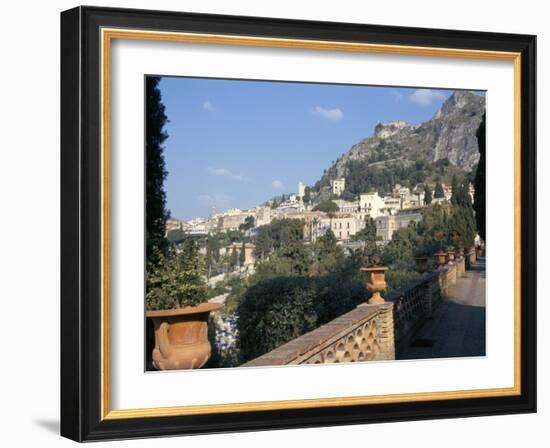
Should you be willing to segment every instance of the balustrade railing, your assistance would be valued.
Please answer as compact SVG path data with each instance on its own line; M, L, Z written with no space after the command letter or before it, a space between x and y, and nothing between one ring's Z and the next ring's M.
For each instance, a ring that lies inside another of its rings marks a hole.
M289 342L266 354L248 362L243 366L263 366L293 364L316 364L391 359L395 358L393 334L392 303L384 303L378 305L362 304L353 310L310 332Z

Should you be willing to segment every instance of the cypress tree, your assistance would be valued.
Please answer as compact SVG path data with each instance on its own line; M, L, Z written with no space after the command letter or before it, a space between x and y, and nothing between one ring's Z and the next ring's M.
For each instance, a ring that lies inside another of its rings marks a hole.
M232 249L229 262L230 267L233 269L237 266L238 262L238 255L235 246L233 246Z
M434 197L437 198L444 198L445 196L443 188L441 183L439 182L437 182L435 188Z
M486 237L485 232L485 205L485 179L486 157L485 115L484 113L481 122L476 134L480 156L476 172L474 184L475 189L473 206L475 211L475 217L478 233L484 241Z
M453 203L457 203L457 196L459 196L459 189L458 180L456 174L454 174L452 178L451 198L451 202Z
M432 201L432 192L430 188L426 183L424 186L424 203L425 205L429 205Z
M159 262L160 257L167 254L168 243L165 237L165 231L166 221L169 216L169 212L166 208L166 194L163 187L163 183L168 174L165 166L163 142L169 137L163 128L168 121L159 88L160 77L146 77L146 83L146 258L148 263L155 265Z
M239 256L239 258L240 266L244 266L245 261L246 257L245 248L245 243L243 240L241 250Z

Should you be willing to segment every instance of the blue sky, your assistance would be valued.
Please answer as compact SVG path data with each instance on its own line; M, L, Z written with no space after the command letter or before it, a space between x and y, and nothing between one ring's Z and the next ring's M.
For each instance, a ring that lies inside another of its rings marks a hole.
M400 119L414 124L429 120L452 91L440 90L360 86L166 77L161 80L160 87L169 122L166 127L169 137L165 143L165 157L168 174L165 186L171 216L181 219L208 215L213 205L219 212L229 207L246 208L260 204L276 195L295 192L299 181L312 186L332 162L356 143L372 134L377 123Z

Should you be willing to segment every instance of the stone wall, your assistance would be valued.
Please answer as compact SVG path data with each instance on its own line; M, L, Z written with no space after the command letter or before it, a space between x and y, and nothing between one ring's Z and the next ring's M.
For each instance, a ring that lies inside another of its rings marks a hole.
M395 353L393 331L393 303L385 303L378 305L372 305L364 303L351 311L316 329L283 345L276 349L245 364L242 366L262 366L296 364L313 364L395 359Z

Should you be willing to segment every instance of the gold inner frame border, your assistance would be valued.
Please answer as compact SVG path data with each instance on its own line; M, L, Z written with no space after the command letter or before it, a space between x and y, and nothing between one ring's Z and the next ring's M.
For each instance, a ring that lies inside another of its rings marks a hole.
M101 363L100 381L101 387L101 420L108 420L260 411L360 405L511 396L521 395L521 237L521 53L451 48L428 47L313 40L272 38L176 32L167 32L133 29L101 28L101 37L101 204L101 337L100 341ZM120 39L263 47L371 53L513 61L514 65L514 276L514 387L504 388L414 393L271 401L126 409L110 409L111 390L110 385L110 219L110 66L111 43L113 39Z

